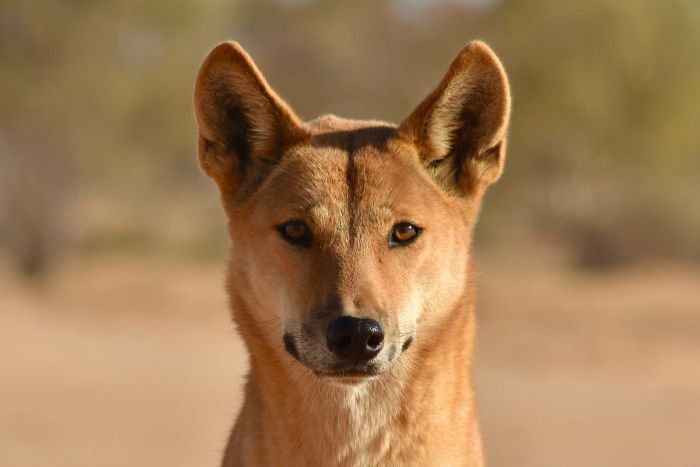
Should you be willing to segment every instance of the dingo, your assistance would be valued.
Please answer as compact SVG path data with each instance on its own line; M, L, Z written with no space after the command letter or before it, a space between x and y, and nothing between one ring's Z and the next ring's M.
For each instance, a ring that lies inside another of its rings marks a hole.
M250 370L245 388L245 400L229 440L223 466L258 466L483 465L482 446L470 374L475 329L473 276L471 272L470 241L485 189L499 178L504 163L510 100L507 77L496 55L482 42L471 42L461 51L436 89L398 126L378 121L353 121L329 115L304 123L269 86L249 56L236 42L225 42L216 47L204 61L196 81L195 104L199 133L199 158L202 168L219 186L232 244L227 285L234 320L250 354Z

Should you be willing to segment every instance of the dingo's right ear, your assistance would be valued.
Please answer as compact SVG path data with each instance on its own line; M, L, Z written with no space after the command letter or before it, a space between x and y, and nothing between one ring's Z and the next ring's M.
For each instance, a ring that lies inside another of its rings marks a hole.
M248 54L236 42L223 42L210 52L200 69L197 77L194 96L196 117L199 129L199 156L201 167L217 183L224 194L250 193L257 187L269 170L279 159L286 146L303 138L307 134L301 122L287 105L268 85Z

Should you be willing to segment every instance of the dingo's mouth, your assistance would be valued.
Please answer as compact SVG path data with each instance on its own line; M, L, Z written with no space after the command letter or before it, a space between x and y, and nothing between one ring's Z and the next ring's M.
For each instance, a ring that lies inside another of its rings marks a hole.
M321 379L328 380L329 382L352 386L378 379L384 374L382 372L372 371L315 371L316 375Z
M329 356L330 352L322 348L320 343L314 344L315 340L296 337L289 333L285 333L282 340L285 349L293 358L306 367L318 378L334 382L354 384L379 378L390 371L398 361L403 353L410 347L414 339L412 335L401 341L394 342L382 347L383 351L373 356L369 359L355 358L341 358L337 355ZM297 340L301 340L302 346L298 345Z
M363 379L377 377L384 373L378 371L372 370L340 370L338 371L315 371L316 375L323 378L354 379Z

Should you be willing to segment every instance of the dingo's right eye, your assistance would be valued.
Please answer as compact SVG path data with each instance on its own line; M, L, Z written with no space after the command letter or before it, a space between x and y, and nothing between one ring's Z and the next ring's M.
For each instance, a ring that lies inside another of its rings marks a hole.
M306 224L302 221L294 220L293 221L289 221L279 226L278 231L282 238L286 241L294 245L307 247L311 245L312 237L310 230Z

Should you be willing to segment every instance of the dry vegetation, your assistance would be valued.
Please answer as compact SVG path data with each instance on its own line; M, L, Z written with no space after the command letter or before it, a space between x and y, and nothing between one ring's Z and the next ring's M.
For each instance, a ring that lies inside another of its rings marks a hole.
M26 273L39 272L54 253L109 250L169 249L197 257L211 257L222 251L223 237L213 192L194 164L195 132L190 101L194 74L207 49L224 38L236 38L250 51L272 83L307 119L325 112L400 121L438 79L455 53L471 38L483 38L494 46L510 73L515 101L507 174L491 194L481 227L481 238L497 245L534 242L560 245L577 264L593 267L661 257L698 260L700 251L700 145L695 125L700 119L700 6L688 0L652 1L443 1L426 8L411 0L300 1L168 2L155 0L32 2L0 1L0 176L0 239Z

